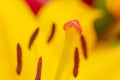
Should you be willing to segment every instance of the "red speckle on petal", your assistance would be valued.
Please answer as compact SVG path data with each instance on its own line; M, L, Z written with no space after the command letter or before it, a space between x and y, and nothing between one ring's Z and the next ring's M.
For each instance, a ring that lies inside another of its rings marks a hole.
M35 14L37 14L41 7L45 5L43 4L45 4L50 0L26 0L27 3Z
M90 6L93 6L93 4L95 0L82 0L83 2Z

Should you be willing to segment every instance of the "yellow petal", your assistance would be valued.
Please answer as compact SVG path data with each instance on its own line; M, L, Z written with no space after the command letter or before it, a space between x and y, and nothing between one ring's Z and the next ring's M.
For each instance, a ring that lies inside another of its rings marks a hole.
M34 30L38 27L39 27L36 22L34 17L24 3L18 0L11 0L13 1L7 0L3 0L5 1L1 1L0 6L0 11L1 15L0 15L2 23L0 26L0 34L2 34L3 44L6 47L3 47L1 52L0 53L4 53L0 55L3 56L3 60L6 59L5 64L5 66L10 65L9 69L11 69L7 72L7 68L4 73L7 73L11 76L11 79L13 76L13 79L11 80L14 80L14 77L16 77L17 76L17 78L16 80L22 79L31 80L35 79L37 64L37 58L35 58L35 52L30 51L28 47L30 39L31 36ZM22 67L21 74L19 75L18 76L16 71L17 65L17 46L18 42L21 46L22 50L22 55L23 65ZM4 74L3 75L3 80L9 80L9 77L5 77L7 76ZM9 57L9 59L8 60L5 58ZM8 72L12 72L10 75ZM1 44L0 49L2 46ZM6 57L4 56L5 54L6 56ZM8 52L3 52L6 51Z
M97 49L91 52L92 53L87 60L82 59L80 55L80 61L78 74L77 78L76 76L75 78L72 72L73 68L73 65L72 65L74 61L73 60L73 56L70 57L66 66L65 70L63 74L64 75L61 80L67 80L65 79L70 80L102 80L100 79L104 80L108 79L109 80L119 80L120 78L119 76L120 72L120 63L119 65L120 57L119 59L120 54L118 53L120 53L119 48L120 50L120 45L119 45L115 47L102 47L104 46L96 48Z

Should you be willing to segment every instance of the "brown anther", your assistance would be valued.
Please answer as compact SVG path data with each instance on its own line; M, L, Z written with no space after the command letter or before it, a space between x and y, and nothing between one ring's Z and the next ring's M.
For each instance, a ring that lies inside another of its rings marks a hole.
M54 22L52 25L52 28L51 33L47 41L47 43L51 43L50 42L52 39L55 33L56 26Z
M78 73L79 63L79 53L78 48L75 49L74 58L74 66L73 73L74 77L77 77Z
M41 76L42 68L42 57L40 57L38 62L37 71L36 77L35 80L41 80Z
M20 44L18 42L17 47L17 74L20 75L22 67L22 52Z
M35 39L39 31L39 28L37 28L32 35L30 39L29 46L29 50L31 47L31 46Z
M87 48L85 39L83 35L81 35L81 41L83 52L85 59L87 59Z

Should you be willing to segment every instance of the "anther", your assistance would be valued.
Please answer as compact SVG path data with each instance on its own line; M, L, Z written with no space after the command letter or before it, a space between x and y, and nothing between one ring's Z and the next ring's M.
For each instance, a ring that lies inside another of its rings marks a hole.
M17 64L18 62L17 69L17 74L20 75L22 67L22 52L20 44L18 42L17 47Z

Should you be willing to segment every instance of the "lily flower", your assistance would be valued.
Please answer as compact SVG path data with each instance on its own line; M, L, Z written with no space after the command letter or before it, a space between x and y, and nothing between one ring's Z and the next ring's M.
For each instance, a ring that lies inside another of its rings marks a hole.
M75 1L67 3L67 2L52 2L43 7L41 11L38 15L38 19L36 20L27 5L19 0L3 0L5 1L1 1L0 6L1 11L0 15L1 19L0 26L0 58L0 64L4 64L0 67L0 79L3 80L41 80L49 80L47 79L54 80L61 80L68 79L72 80L73 79L77 80L81 79L85 80L81 75L87 76L83 74L85 73L80 72L81 68L80 69L82 63L83 65L85 60L86 62L86 44L89 51L90 50L96 40L95 31L94 33L93 24L94 20L98 17L98 11L94 11L94 10L90 8L85 6L83 3L79 3ZM79 61L83 59L83 63ZM66 4L70 5L69 8ZM83 68L82 70L84 70L87 68ZM79 53L83 53L84 54L79 54ZM82 28L81 30L81 26L83 26ZM89 16L88 14L89 11ZM76 20L73 19L78 19ZM64 25L64 30L63 28Z

